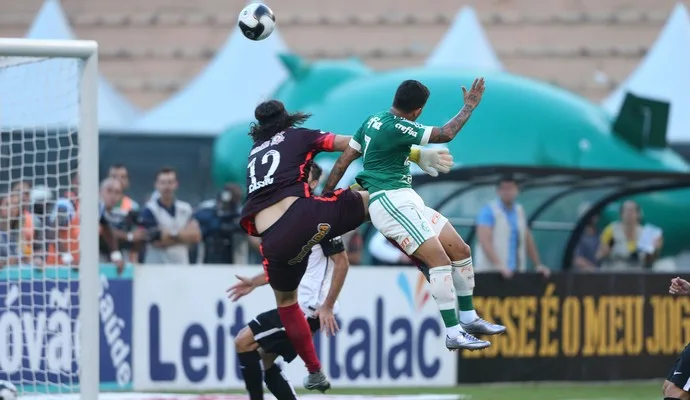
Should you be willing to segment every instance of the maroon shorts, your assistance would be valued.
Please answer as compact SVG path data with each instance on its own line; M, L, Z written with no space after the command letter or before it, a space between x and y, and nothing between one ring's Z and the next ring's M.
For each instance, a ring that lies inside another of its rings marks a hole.
M277 291L291 291L296 290L302 277L305 273L312 247L322 241L329 240L355 229L364 221L365 211L361 194L349 190L339 190L326 197L319 197L301 198L295 201L282 217L264 232L261 236L262 240L261 251L264 259L263 263L269 284Z

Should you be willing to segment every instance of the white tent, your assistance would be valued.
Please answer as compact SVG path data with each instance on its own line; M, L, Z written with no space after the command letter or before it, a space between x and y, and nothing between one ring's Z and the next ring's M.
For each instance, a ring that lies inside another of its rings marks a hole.
M278 31L262 41L251 41L244 37L239 28L235 28L227 41L211 62L192 82L173 97L152 110L130 128L130 132L145 133L214 135L235 123L253 119L255 106L269 97L286 78L288 74L278 55L287 52L287 48Z
M642 62L620 87L604 100L603 107L614 116L618 113L627 92L643 97L670 102L670 111L667 138L670 143L690 143L690 76L690 17L684 4L678 3L674 9L656 41Z
M426 66L439 67L473 68L494 71L502 70L502 66L482 27L477 15L472 7L467 6L459 11L445 36L437 46L426 62Z
M55 59L24 64L20 67L10 67L0 72L0 86L4 93L11 92L13 96L7 96L3 102L5 112L0 111L0 124L6 127L26 127L46 125L53 129L62 126L75 126L78 122L78 101L79 79L78 62L62 59ZM105 79L99 77L98 85L99 97L99 124L101 129L112 130L122 129L130 124L132 120L138 116L139 111L111 87ZM46 0L27 33L26 38L35 39L60 39L69 40L75 37L58 0Z

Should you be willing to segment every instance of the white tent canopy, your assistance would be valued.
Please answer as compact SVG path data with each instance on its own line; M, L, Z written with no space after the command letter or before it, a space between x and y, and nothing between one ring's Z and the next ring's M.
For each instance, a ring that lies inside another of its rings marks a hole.
M482 27L477 15L472 7L467 6L459 11L449 29L426 62L426 66L435 67L447 67L481 69L491 71L497 71L502 70L502 66Z
M690 76L690 17L684 4L678 3L674 9L656 41L642 62L623 84L604 100L603 107L614 116L618 113L627 92L640 96L671 103L667 138L670 143L690 143Z
M19 128L36 127L41 130L78 125L79 65L75 60L57 59L49 59L6 68L0 71L0 87L3 93L12 93L12 96L4 96L0 113L0 122L4 127ZM128 126L138 115L139 111L111 87L103 78L99 77L98 85L99 95L99 124L102 129L118 130ZM69 40L75 38L58 0L46 0L27 33L26 38L35 39L54 39Z
M287 52L287 48L278 31L262 41L252 41L244 37L239 28L235 28L228 40L212 61L192 82L173 97L151 111L129 129L134 133L217 135L234 123L253 119L255 106L269 97L286 78L288 73L277 55Z

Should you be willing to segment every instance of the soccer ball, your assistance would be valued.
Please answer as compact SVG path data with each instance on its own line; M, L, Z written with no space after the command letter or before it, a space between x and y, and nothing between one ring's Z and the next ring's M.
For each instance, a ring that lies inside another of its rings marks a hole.
M12 383L8 381L0 380L0 400L16 400L18 397L18 392L16 388Z
M253 3L246 6L240 13L238 19L238 25L244 36L251 40L258 41L266 38L275 30L275 17L273 11L266 5L259 3Z

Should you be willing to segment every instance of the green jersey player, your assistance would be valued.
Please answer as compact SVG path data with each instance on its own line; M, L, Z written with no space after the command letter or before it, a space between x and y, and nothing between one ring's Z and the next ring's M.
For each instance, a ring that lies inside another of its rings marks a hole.
M481 349L489 346L490 342L475 338L472 334L497 334L505 332L505 327L487 322L478 316L472 304L474 277L470 249L446 218L436 211L426 206L421 198L411 187L410 161L408 156L413 145L423 146L429 143L447 143L456 136L479 104L485 89L484 79L475 79L469 92L463 87L464 105L458 114L441 127L425 126L416 122L430 95L428 88L418 81L411 80L405 81L398 87L391 109L373 115L366 119L332 169L324 190L332 190L353 160L363 157L363 171L356 177L357 183L370 193L369 212L372 223L388 239L395 242L404 252L429 268L430 291L437 303L447 330L446 346L450 349ZM460 314L456 314L456 300L459 304Z

